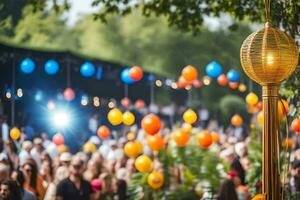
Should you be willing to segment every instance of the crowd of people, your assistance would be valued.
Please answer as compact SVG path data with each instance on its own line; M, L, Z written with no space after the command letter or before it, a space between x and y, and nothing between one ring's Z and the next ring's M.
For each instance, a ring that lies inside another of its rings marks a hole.
M51 141L46 133L42 133L30 139L26 136L25 130L18 141L13 140L9 137L2 135L0 148L0 199L11 200L84 200L92 199L99 200L123 200L128 199L127 188L133 174L137 172L134 164L135 160L126 156L123 149L128 139L125 135L129 132L124 131L118 136L112 134L110 138L105 140L101 140L94 135L89 138L90 142L94 143L97 147L97 151L79 151L75 153L71 153L67 148L59 148ZM214 197L219 200L249 200L251 197L247 183L246 176L251 163L249 158L248 149L251 139L243 128L229 128L225 130L221 129L216 120L211 120L200 124L194 128L200 130L204 128L219 132L219 141L215 145L219 152L220 157L230 166L230 171L224 174L224 179L220 181L220 187L218 192ZM290 185L293 192L300 191L300 155L298 147L296 144L291 156L293 162L290 168ZM143 153L153 157L152 151L147 146L145 134L142 130L137 127L132 127L135 133L135 139L141 142L144 146ZM168 127L164 127L160 133L163 137L167 137L173 131ZM157 163L156 170L162 170L162 163ZM257 186L257 192L260 192L260 184L258 181ZM2 127L6 128L7 124L3 123ZM204 200L205 195L201 196Z

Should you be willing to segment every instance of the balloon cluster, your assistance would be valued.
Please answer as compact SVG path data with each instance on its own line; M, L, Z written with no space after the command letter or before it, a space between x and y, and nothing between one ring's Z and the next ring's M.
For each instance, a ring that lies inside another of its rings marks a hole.
M136 82L141 80L143 77L143 72L141 68L137 66L134 66L130 68L125 68L121 73L121 80L126 84L132 84Z
M34 72L36 65L34 61L30 58L26 58L21 61L20 66L21 71L25 74L30 74ZM44 71L49 75L54 75L58 73L60 68L60 67L57 61L53 59L47 60L44 66Z
M129 111L122 113L119 109L115 108L109 111L107 116L108 120L111 124L115 126L119 125L123 123L128 126L130 126L135 122L135 118L134 114Z
M197 79L198 77L198 72L196 68L195 67L191 65L187 65L187 66L183 68L181 72L181 76L178 79L177 84L179 88L185 88L190 85L192 85L196 88L200 88L202 85L202 83Z
M49 59L44 65L44 71L49 75L54 75L58 73L60 69L60 65L59 64L56 60L52 59ZM36 67L36 65L34 61L30 58L26 58L21 61L20 66L21 71L25 74L29 74L33 73ZM80 67L80 72L83 77L91 77L95 74L96 70L95 66L90 62L84 62ZM100 68L101 70L103 69L101 68Z

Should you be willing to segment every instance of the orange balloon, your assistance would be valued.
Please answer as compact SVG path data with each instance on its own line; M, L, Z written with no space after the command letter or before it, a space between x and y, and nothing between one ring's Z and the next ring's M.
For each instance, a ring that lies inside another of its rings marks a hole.
M231 118L231 123L232 125L237 127L242 125L243 121L242 117L240 115L236 114Z
M286 139L285 139L282 144L283 147L286 148L292 148L293 146L293 140L290 138Z
M174 140L178 147L179 146L184 146L188 143L190 136L190 134L186 132L181 131L183 130L177 129L179 130L174 131L172 135L173 140Z
M143 77L143 72L141 68L137 66L132 66L134 67L130 68L129 73L130 78L134 80L134 81L138 81L142 79Z
M221 74L217 79L217 81L219 85L224 87L225 86L228 84L228 80L225 74Z
M214 143L218 143L219 141L219 134L215 132L212 132L211 135Z
M164 148L164 141L162 137L158 134L154 134L156 135L148 135L147 138L147 144L152 151L158 151Z
M143 147L142 149L142 144L139 142L133 141L129 141L131 142L127 142L124 147L124 151L127 156L133 158L137 156L142 153Z
M177 82L178 87L180 88L184 88L190 84L190 82L189 82L182 76L180 76Z
M142 127L145 132L151 135L154 135L158 133L161 127L161 122L159 117L154 114L149 114L147 115L142 119L141 124Z
M287 101L283 99L282 99L278 101L278 116L279 120L283 120L283 119L287 114L289 110L289 105Z
M300 131L300 118L297 118L293 120L291 126L292 131L299 133Z
M254 196L251 200L265 200L265 195L263 194L258 194Z
M232 89L237 89L239 85L238 82L229 82L229 87Z
M205 130L203 130L199 132L196 135L196 139L200 146L205 147L203 148L208 148L213 142L213 138L209 131Z
M104 139L108 138L110 134L110 131L108 127L103 125L104 126L100 126L97 131L97 136L98 134L99 138Z
M247 107L248 113L252 114L255 113L256 109L256 106L252 105L248 105Z
M189 65L185 67L184 67L181 74L188 82L191 82L195 80L195 78L196 80L198 76L198 72L196 68L190 65Z

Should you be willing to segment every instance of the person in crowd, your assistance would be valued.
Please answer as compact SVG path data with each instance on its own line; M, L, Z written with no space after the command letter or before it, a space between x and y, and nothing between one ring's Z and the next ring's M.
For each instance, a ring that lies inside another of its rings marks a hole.
M238 197L236 191L235 186L233 181L229 179L227 179L223 181L220 187L219 192L217 198L217 200L238 200Z
M25 179L23 174L22 171L18 170L17 170L13 171L13 172L11 176L12 180L16 181L20 187L22 195L22 200L37 200L37 198L35 194L25 188L24 187Z
M31 156L30 152L32 148L32 142L27 140L23 142L22 145L22 149L20 153L19 154L19 161L21 166L25 163L27 159L31 158Z
M64 166L61 166L57 168L55 174L54 181L49 184L45 195L44 200L56 200L56 187L60 181L61 181L69 177L69 171L68 167Z
M69 167L72 159L72 155L68 152L64 152L60 155L59 160L59 166L64 166Z
M13 169L17 169L19 165L19 161L18 150L16 145L14 141L10 138L5 144L5 149L8 159L10 163L10 165L12 168Z
M0 163L0 182L1 182L8 179L9 177L9 166L3 163Z
M84 171L84 164L82 160L78 157L74 157L71 162L71 164L69 168L70 172L70 173L69 177L63 180L58 183L57 188L56 194L57 200L88 200L93 198L92 189L92 188L89 182L85 181L82 176L82 175Z
M30 152L30 153L32 157L35 161L37 165L38 168L42 167L41 166L42 161L41 160L41 155L44 149L42 143L42 139L40 138L35 138L33 141L33 147Z
M300 160L296 159L295 159L292 164L291 171L291 173L292 177L290 181L291 187L291 191L294 192L299 192L300 190Z
M3 180L5 181L1 181L0 190L0 200L21 200L22 198L22 196L21 189L16 181L10 180Z
M43 181L41 177L38 173L38 169L36 164L34 160L31 158L32 159L27 159L27 160L23 165L21 169L22 172L24 176L24 180L23 187L28 190L35 194L39 200L43 200L44 196L46 191L43 185Z

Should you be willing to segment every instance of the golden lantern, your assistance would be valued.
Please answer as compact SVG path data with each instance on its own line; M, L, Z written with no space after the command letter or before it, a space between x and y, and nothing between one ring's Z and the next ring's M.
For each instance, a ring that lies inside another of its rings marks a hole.
M281 184L279 175L278 156L278 145L280 145L278 132L279 128L277 101L278 103L278 87L281 81L287 78L296 68L298 61L298 47L290 36L278 29L272 27L269 19L270 7L269 0L266 0L266 11L267 21L264 28L249 35L242 44L240 52L240 57L242 66L246 74L253 80L262 86L263 106L263 113L262 144L263 148L262 171L262 192L266 200L279 200L281 192Z

